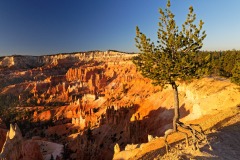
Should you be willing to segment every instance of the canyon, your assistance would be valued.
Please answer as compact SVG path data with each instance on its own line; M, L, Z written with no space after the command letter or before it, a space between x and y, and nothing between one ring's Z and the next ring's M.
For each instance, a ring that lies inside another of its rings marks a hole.
M131 60L136 54L108 50L110 51L92 51L40 56L12 56L0 57L0 152L0 159L32 159L50 159L52 155L54 159L75 159L79 160L96 159L139 159L170 158L165 155L163 136L166 130L172 128L172 120L174 112L173 105L173 92L170 86L164 88L152 85L151 81L140 74ZM229 125L239 126L240 119L238 118L240 107L240 87L232 83L227 79L219 77L206 77L189 82L178 82L181 121L187 123L199 123L207 134L218 134L217 130L223 129ZM181 142L184 137L171 135L169 139L172 144L176 140ZM213 146L218 147L215 143L217 141L211 141ZM215 157L219 154L214 152ZM170 159L177 155L175 154Z

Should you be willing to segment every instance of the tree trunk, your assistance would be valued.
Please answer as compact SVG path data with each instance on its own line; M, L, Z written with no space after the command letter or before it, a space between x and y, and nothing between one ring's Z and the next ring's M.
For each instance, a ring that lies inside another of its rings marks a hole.
M172 85L173 90L174 94L174 112L173 125L173 129L176 133L177 129L177 125L176 124L179 120L180 113L179 112L179 102L178 91L177 86L175 82L173 82Z

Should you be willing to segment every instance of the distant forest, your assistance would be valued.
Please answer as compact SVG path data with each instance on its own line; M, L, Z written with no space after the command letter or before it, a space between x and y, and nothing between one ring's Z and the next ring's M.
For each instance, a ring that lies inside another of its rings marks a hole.
M222 76L228 78L230 78L232 82L236 83L236 84L240 85L240 51L232 50L228 50L230 51L214 51L208 52L210 51L206 51L200 52L204 54L202 55L206 55L210 54L210 65L208 73L211 76Z

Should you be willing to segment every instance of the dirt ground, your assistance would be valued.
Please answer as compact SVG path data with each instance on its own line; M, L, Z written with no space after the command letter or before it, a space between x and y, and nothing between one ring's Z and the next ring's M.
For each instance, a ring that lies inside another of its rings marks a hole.
M200 151L193 151L190 144L189 148L185 146L185 142L183 141L178 142L171 144L170 152L166 155L165 147L149 152L141 156L135 158L142 160L169 160L169 159L174 160L216 160L239 160L240 158L240 110L239 106L234 112L233 110L232 115L227 117L226 113L230 111L222 112L215 116L217 118L211 117L205 117L205 122L203 123L210 125L211 122L213 126L208 128L205 132L206 133L211 146L213 150L210 150L206 143L200 144ZM222 116L222 120L215 124L213 122L218 120L217 116ZM223 116L225 113L226 117Z

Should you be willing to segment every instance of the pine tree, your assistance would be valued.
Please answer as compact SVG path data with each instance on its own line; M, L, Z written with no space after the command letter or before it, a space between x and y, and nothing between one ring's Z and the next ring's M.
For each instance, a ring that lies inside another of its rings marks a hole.
M190 6L186 21L182 25L181 32L179 29L174 18L175 16L170 9L170 0L168 0L166 10L159 9L160 17L159 28L157 33L158 37L157 45L154 44L146 35L142 33L138 27L136 27L136 45L140 51L140 54L133 59L134 63L140 71L142 75L146 77L151 79L155 85L159 85L163 87L167 85L171 85L174 95L174 106L173 129L169 132L165 132L165 139L167 139L167 136L175 132L179 132L178 127L183 127L190 130L191 126L188 126L179 121L179 107L178 86L177 82L182 81L188 81L192 79L201 77L207 68L206 66L206 62L210 57L208 56L204 57L200 55L199 51L203 45L203 41L206 37L206 33L202 29L204 22L200 19L198 27L195 23L196 15L193 11L193 7Z
M237 84L238 85L240 85L240 61L236 62L236 63L233 69L232 74L231 81Z

